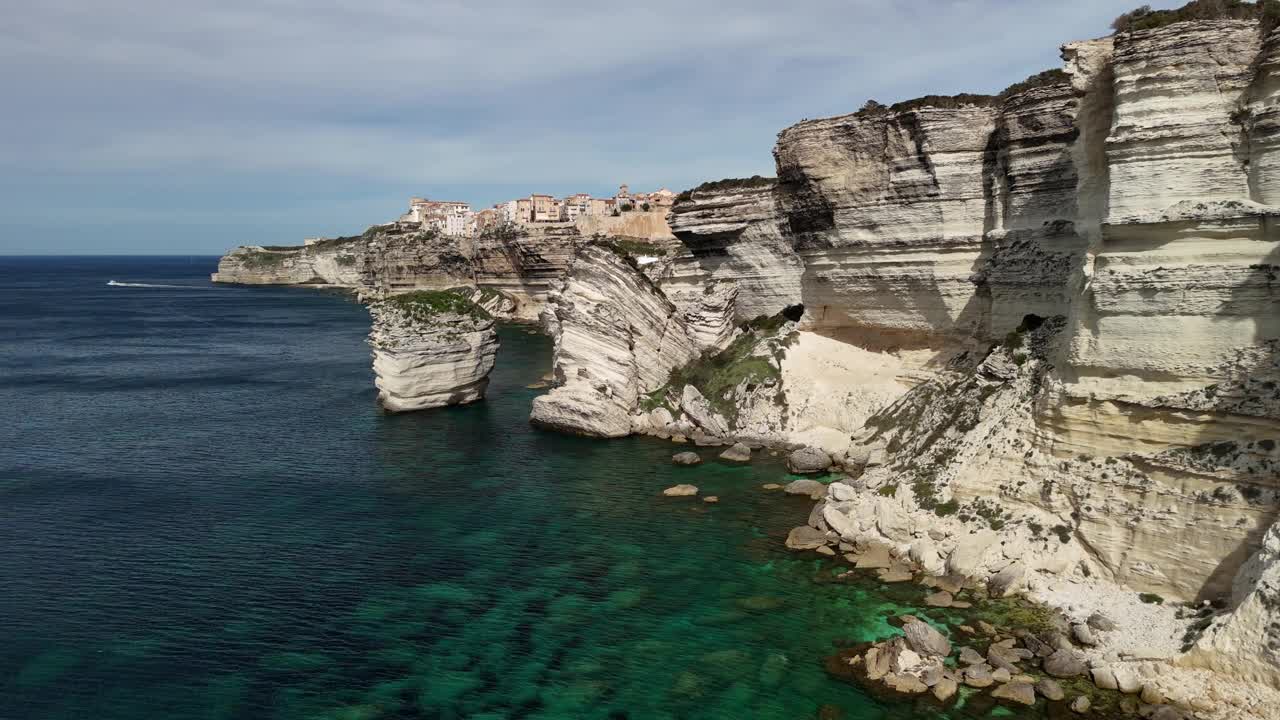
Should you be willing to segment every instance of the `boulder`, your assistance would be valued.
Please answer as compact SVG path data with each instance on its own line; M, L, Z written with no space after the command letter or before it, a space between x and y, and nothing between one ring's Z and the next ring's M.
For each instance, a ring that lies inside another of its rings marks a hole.
M713 496L706 496L702 499L704 503L718 503L719 500L718 496L711 495Z
M1034 685L1036 692L1047 699L1053 701L1060 701L1064 699L1065 693L1060 684L1056 681L1050 678L1040 678Z
M814 500L821 499L826 493L826 485L818 481L805 479L800 479L788 483L784 488L785 492L790 495L796 495L807 496Z
M694 496L699 492L696 486L688 484L679 484L668 488L663 491L664 496L673 497Z
M812 447L805 447L794 451L787 457L787 466L789 471L795 474L813 474L825 472L831 468L832 461L829 455L821 449Z
M1056 649L1041 640L1033 634L1028 632L1021 635L1021 638L1026 648L1036 657L1047 657Z
M890 670L891 664L891 659L888 652L885 652L883 648L879 647L872 647L866 652L864 665L866 670L867 678L873 681L878 680L885 676Z
M889 554L889 547L882 545L870 545L865 552L858 555L854 566L860 569L875 569L888 568L892 566L893 562Z
M823 511L826 504L825 502L820 502L812 508L807 521L808 525L825 532L830 529L825 520Z
M1088 667L1082 659L1072 651L1066 650L1058 650L1044 659L1043 668L1046 673L1057 678L1070 678L1082 675L1088 671Z
M1116 680L1117 688L1120 691L1127 694L1136 694L1140 692L1143 684L1143 680L1133 668L1122 664L1112 665L1112 671Z
M997 536L995 532L988 529L974 533L956 536L956 546L952 551L948 559L948 572L968 577L974 575L979 568L982 560L987 551L997 540Z
M1016 673L1021 671L1012 661L999 651L997 646L993 645L989 649L986 658L986 662L994 668L1003 669L1010 673Z
M831 503L826 503L821 506L823 518L829 528L842 538L855 539L860 533L860 527L850 516L843 512L835 505Z
M1035 705L1035 690L1031 684L1015 682L1009 682L998 687L991 693L992 697L1009 702L1026 706Z
M688 466L695 465L702 462L701 458L697 453L690 451L673 454L672 459L673 464Z
M956 695L958 688L957 682L951 678L943 677L933 686L932 691L935 698L940 702L944 703Z
M893 669L897 672L911 672L921 665L922 661L921 655L907 647L901 647L901 645L895 645L897 650L892 663Z
M895 583L911 581L914 577L912 572L903 566L895 565L895 566L877 571L877 576L880 581L887 583Z
M997 683L1008 683L1012 680L1013 674L1006 668L1001 667L993 670L991 674L993 680Z
M827 544L827 537L826 533L808 526L800 526L792 529L788 535L785 544L787 548L794 550L811 550Z
M1025 566L1018 562L1014 562L989 578L987 585L989 596L996 598L1007 597L1020 589L1025 572Z
M1102 631L1111 631L1116 629L1117 624L1104 614L1100 612L1094 612L1087 620L1088 626L1094 629Z
M734 462L749 462L751 459L751 451L750 447L743 443L737 442L718 456L722 459Z
M1118 686L1117 681L1113 672L1109 667L1104 666L1094 668L1090 671L1093 682L1098 688L1106 690L1117 690Z
M951 652L951 643L943 634L927 623L922 621L915 621L904 624L903 631L908 642L915 651L926 657L947 657Z
M685 385L682 391L680 406L686 415L710 436L720 438L730 434L728 424L723 417L714 411L704 396L693 385Z
M828 487L828 495L830 499L840 502L847 502L856 500L859 493L855 488L843 482L832 482Z
M1074 699L1070 705L1070 709L1074 712L1079 714L1083 714L1088 712L1091 706L1091 702L1087 696L1081 695Z
M988 666L983 664L972 666L964 670L963 675L964 684L970 687L979 688L983 688L988 687L994 683Z
M897 692L907 694L917 694L926 692L929 688L919 679L912 675L901 673L892 673L885 676L883 680L886 686Z
M1155 705L1163 704L1166 699L1164 694L1154 682L1146 682L1142 687L1140 694L1140 698L1143 703Z
M1085 646L1095 646L1098 644L1089 625L1085 623L1077 623L1072 626L1072 633L1078 643Z
M940 591L925 596L923 599L925 605L933 607L947 608L951 606L954 600L952 594L946 591Z
M965 665L976 665L984 663L985 659L980 653L969 647L961 647L959 655L959 662Z

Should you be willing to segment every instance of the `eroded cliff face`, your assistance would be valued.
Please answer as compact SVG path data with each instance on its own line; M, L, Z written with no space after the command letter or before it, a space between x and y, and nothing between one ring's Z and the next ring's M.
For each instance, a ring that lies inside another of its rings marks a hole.
M220 258L217 272L212 275L212 282L247 284L296 284L354 286L360 281L360 265L366 254L364 237L331 240L309 246L283 247L242 246Z
M1019 563L1029 588L1049 577L1091 576L1178 600L1225 599L1241 564L1256 552L1280 510L1280 379L1275 354L1280 338L1276 165L1279 35L1263 38L1252 20L1192 21L1067 45L1064 68L999 97L916 102L799 124L781 132L775 152L779 181L770 187L699 189L673 209L671 228L688 249L662 283L679 299L698 277L739 284L739 321L801 301L800 339L819 338L876 359L879 385L857 372L824 386L826 397L871 387L846 415L820 410L850 441L845 448L828 432L809 436L839 454L858 480L833 493L827 525L852 543L886 542L937 569L983 576ZM1219 621L1195 657L1199 666L1234 668L1280 685L1280 667L1237 629L1250 622ZM792 390L787 404L815 397Z
M555 283L543 322L555 339L554 368L556 387L534 401L531 418L536 425L574 433L602 437L618 437L632 434L632 417L642 395L665 385L672 370L686 365L698 356L698 345L690 335L684 314L635 266L635 260L608 246L589 244L579 248L563 281Z
M613 216L584 216L575 222L530 224L495 227L474 237L450 237L408 222L374 226L360 236L324 240L304 246L274 247L247 246L237 248L221 258L213 282L252 284L339 286L357 291L362 297L376 299L417 290L436 290L470 286L500 293L512 301L497 313L500 317L535 322L545 304L550 284L563 277L577 247L592 239L605 238L636 243L669 254L679 247L661 211L635 211Z
M483 399L499 346L493 318L484 310L459 294L447 292L412 293L370 304L369 309L373 322L368 342L373 351L373 363L379 403L390 412L405 412L473 402Z

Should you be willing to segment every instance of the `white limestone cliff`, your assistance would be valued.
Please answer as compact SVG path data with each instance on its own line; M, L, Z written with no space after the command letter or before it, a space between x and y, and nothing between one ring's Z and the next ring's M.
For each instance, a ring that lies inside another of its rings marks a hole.
M591 244L579 248L563 280L553 284L543 322L555 339L553 390L534 400L531 419L537 425L573 433L603 437L619 437L632 433L632 419L642 395L665 385L672 369L684 366L698 356L698 348L688 332L683 313L638 269L633 260L613 247Z
M1270 683L1278 687L1275 668L1280 665L1280 523L1275 523L1267 532L1259 549L1239 569L1233 583L1230 612L1214 621L1204 632L1192 650L1182 660L1182 664L1194 667L1200 666L1249 681Z
M372 303L369 307L373 322L368 342L373 351L373 363L379 403L389 412L404 412L473 402L483 399L499 346L493 318L481 308L456 293L420 291Z

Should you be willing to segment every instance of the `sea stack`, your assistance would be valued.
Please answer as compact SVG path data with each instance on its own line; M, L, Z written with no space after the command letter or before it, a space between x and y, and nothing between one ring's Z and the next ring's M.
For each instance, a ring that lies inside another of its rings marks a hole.
M368 341L373 350L378 401L389 412L404 412L473 402L483 399L499 345L493 318L488 312L467 298L453 291L414 291L372 303L369 307L373 322Z

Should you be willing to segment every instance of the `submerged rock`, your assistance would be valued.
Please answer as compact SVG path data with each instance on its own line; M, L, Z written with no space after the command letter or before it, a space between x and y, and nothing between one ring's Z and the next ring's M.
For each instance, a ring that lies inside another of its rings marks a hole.
M1034 687L1037 692L1048 700L1057 701L1064 699L1065 693L1060 684L1056 681L1050 678L1042 678L1037 680Z
M488 376L494 365L499 343L491 314L467 299L453 292L417 291L373 303L368 307L374 323L367 341L373 350L373 363L379 403L390 412L404 412L473 402L483 398L488 385Z
M689 466L698 464L702 462L701 457L695 452L688 451L675 454L672 458L672 462L677 465Z
M799 495L808 496L816 500L822 498L826 493L826 486L822 483L814 480L803 479L790 482L785 487L785 493L792 495Z
M663 495L670 497L695 496L698 492L697 486L688 484L680 484L667 488L663 491Z
M1067 650L1058 650L1044 660L1043 668L1046 673L1057 678L1070 678L1085 674L1088 670L1088 666L1075 652Z
M1021 705L1030 706L1035 704L1035 692L1033 686L1026 683L1014 682L1010 682L996 688L992 693L992 697Z
M789 549L798 550L804 550L815 549L828 543L827 534L820 530L807 526L800 526L792 529L788 535L785 544Z

